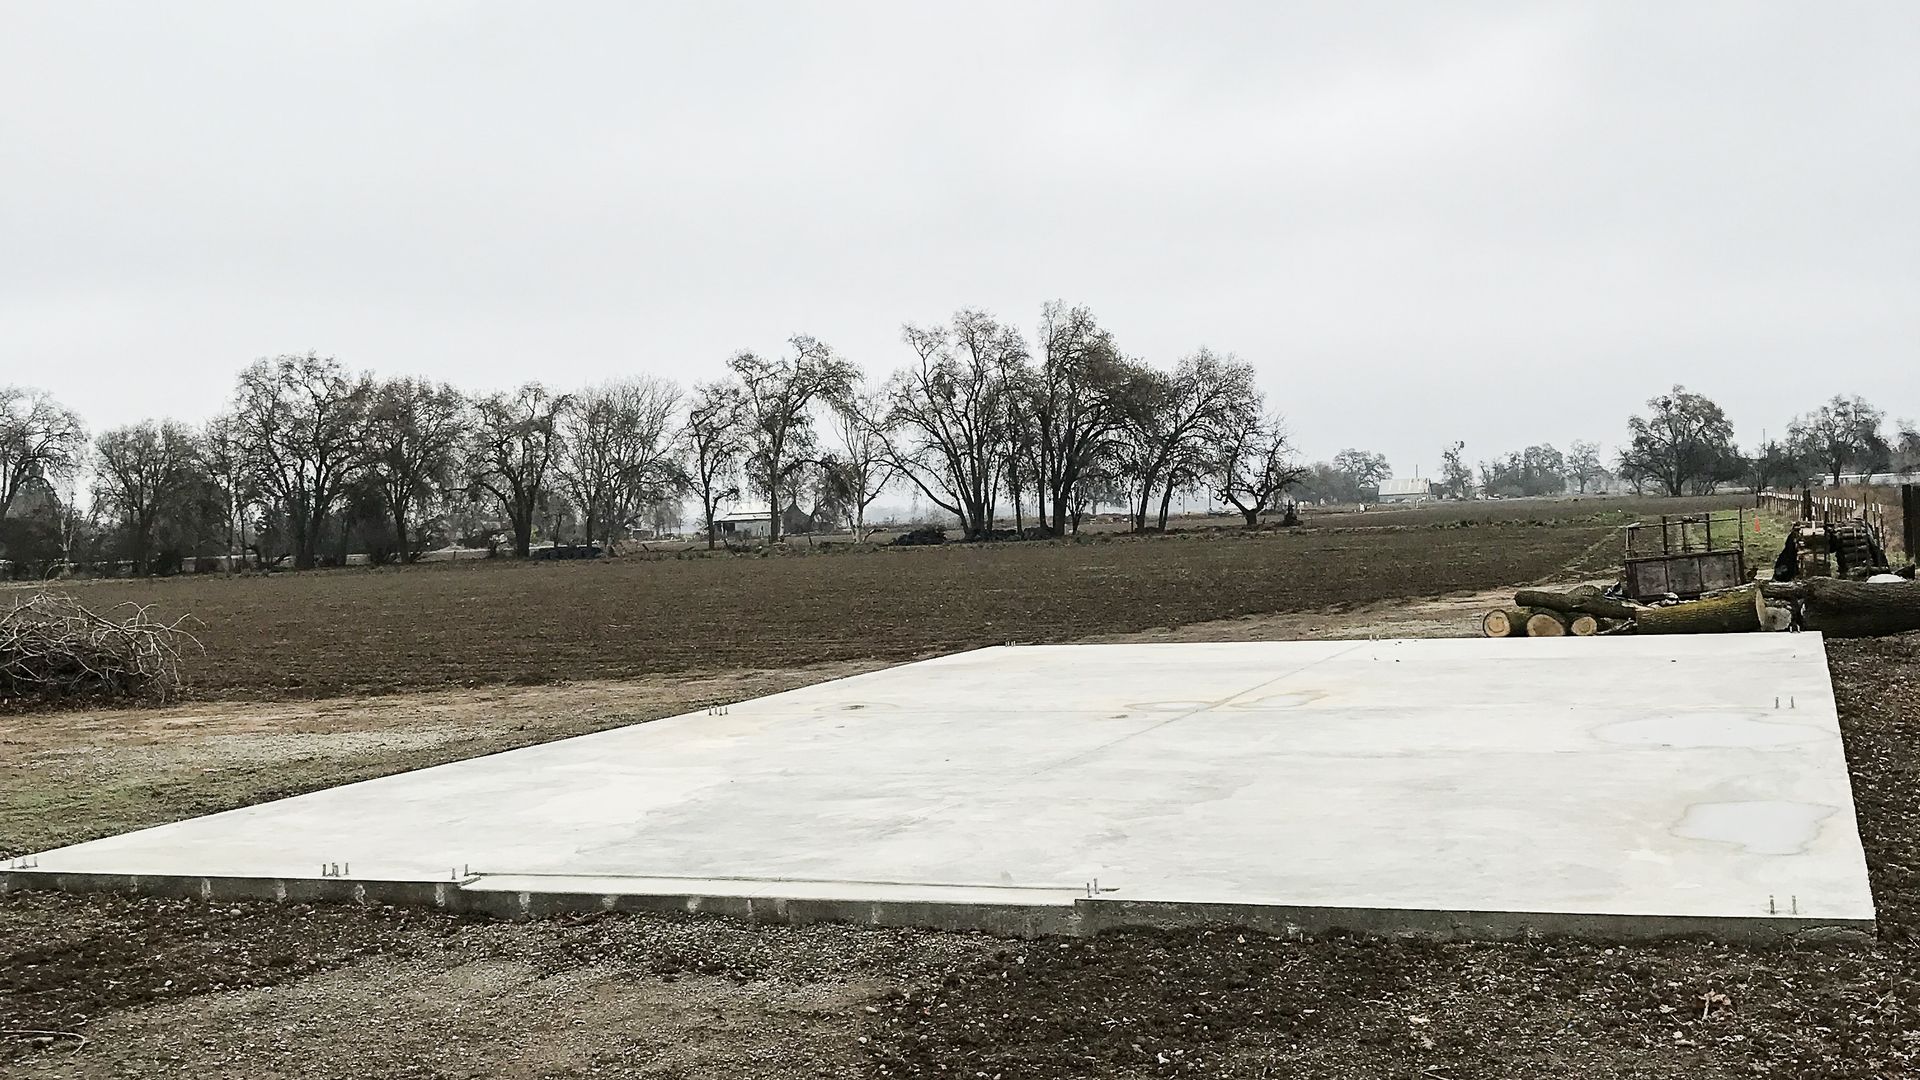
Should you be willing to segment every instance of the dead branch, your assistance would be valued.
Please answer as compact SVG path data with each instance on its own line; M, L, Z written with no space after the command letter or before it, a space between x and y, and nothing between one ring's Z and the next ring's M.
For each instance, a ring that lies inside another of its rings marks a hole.
M154 618L146 606L127 603L104 615L91 610L69 594L40 590L17 600L0 617L0 701L50 702L84 698L171 700L182 686L181 661L185 651L201 649L199 641L185 627L191 620L186 615L169 622Z

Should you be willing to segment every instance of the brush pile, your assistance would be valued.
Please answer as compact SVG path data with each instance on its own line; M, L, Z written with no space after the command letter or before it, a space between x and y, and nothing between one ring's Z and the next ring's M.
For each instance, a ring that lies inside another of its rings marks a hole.
M153 618L146 607L127 603L106 616L91 610L69 594L42 591L23 594L0 610L0 706L36 705L81 700L132 700L165 701L174 697L182 685L180 666L183 652L200 648L198 640L184 628L188 616L167 623Z

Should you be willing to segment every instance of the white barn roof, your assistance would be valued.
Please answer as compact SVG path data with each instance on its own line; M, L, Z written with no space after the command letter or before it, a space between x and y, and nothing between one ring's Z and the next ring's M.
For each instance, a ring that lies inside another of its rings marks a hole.
M1415 478L1381 480L1378 490L1381 497L1399 495L1424 495L1430 493L1430 480Z
M715 523L726 522L765 521L770 517L770 511L764 508L738 509L715 515Z

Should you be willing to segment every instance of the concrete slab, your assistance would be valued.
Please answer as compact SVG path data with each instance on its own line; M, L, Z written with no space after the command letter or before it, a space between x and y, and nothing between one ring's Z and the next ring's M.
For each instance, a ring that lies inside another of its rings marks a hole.
M1821 640L1816 634L1711 637L1170 644L994 648L917 663L674 718L343 787L43 853L0 885L412 900L503 912L550 910L557 896L604 908L688 906L774 917L924 923L1029 932L1069 932L1122 924L1212 921L1465 935L1565 930L1631 937L1702 930L1722 935L1872 927L1873 910Z

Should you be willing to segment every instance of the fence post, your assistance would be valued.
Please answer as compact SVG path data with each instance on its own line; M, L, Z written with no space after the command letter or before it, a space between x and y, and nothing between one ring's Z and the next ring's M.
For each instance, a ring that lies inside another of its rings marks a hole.
M1808 521L1813 521L1813 505L1811 487L1803 487L1801 500L1802 504L1801 513L1801 520Z
M1902 485L1902 505L1903 541L1906 557L1910 560L1920 559L1920 484L1908 483Z

